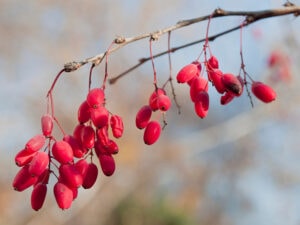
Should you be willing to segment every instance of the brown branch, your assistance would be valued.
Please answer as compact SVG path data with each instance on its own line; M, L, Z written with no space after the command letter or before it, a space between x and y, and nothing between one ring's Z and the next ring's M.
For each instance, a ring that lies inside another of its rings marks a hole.
M281 8L268 10L256 11L227 11L219 8L215 10L212 14L196 18L185 20L178 21L176 24L154 32L147 33L132 37L117 37L113 42L118 45L110 49L109 52L110 53L114 52L127 45L133 42L141 40L147 38L151 38L155 40L161 36L172 31L191 25L197 23L207 20L211 17L212 18L222 17L229 16L245 16L245 26L249 25L256 21L263 19L274 17L287 15L292 14L295 16L300 16L300 6L296 6L292 4L288 4ZM91 63L95 66L99 65L102 61L107 52L104 52L99 54L80 61L73 61L65 64L64 67L65 72L71 72L76 70L87 63ZM120 74L116 77L109 80L110 83L114 83L121 77L135 69L150 59L151 58L141 58L139 63ZM218 37L224 35L233 31L239 29L240 25L239 26L229 29L225 31L209 37L209 40L212 41ZM202 39L180 46L171 49L171 52L174 52L180 49L185 48L190 46L205 41ZM168 53L168 51L165 51L152 56L155 58L159 57Z

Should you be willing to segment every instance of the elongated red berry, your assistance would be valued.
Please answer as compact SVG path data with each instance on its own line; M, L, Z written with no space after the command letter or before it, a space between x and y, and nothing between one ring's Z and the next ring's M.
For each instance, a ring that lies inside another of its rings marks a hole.
M90 149L94 147L95 139L95 132L92 126L85 126L82 131L81 134L81 139L82 147L85 148Z
M79 124L80 123L85 123L90 120L90 107L87 101L83 101L78 109L78 116L77 116Z
M195 111L197 115L201 118L203 118L207 116L209 108L209 96L207 92L206 91L203 91L199 92L195 101Z
M110 154L101 154L97 157L99 157L99 160L100 164L103 174L107 176L111 176L114 173L115 169L115 161L112 155Z
M233 94L237 96L240 96L243 91L243 86L241 82L238 77L232 74L228 73L227 74L223 74L222 78L222 82L224 85L227 91L232 93Z
M53 118L50 114L46 114L42 116L41 121L42 131L43 135L47 137L51 136L53 128Z
M46 169L38 178L37 182L34 184L37 185L39 183L48 184L48 183L50 176L51 171L48 169Z
M166 91L165 93L164 89L160 88L156 88L158 89L154 90L150 96L149 101L149 105L152 110L153 111L159 110L158 109L157 100L158 96L162 95L166 95Z
M37 154L37 152L31 152L26 150L28 149L23 149L17 153L15 157L15 161L16 165L20 167L30 163L35 154Z
M220 101L221 105L225 105L232 101L234 99L235 95L230 92L225 92L225 93L222 97L221 95Z
M211 56L208 61L207 63L209 71L211 69L218 69L219 67L218 59L214 56Z
M110 124L112 131L114 137L116 138L120 138L123 134L124 127L122 118L121 117L117 115L114 115L110 117Z
M95 88L91 90L90 90L87 96L87 98L86 100L88 104L91 108L97 108L103 106L105 99L105 97L103 89L99 88Z
M79 171L83 178L83 180L86 174L87 170L89 164L86 159L85 160L84 158L79 160L74 164L77 170Z
M35 184L37 182L38 178L38 177L34 176L36 177L31 176L31 175L28 170L29 169L29 165L25 165L25 166L21 168L14 178L13 183L13 187L15 190L20 192Z
M138 129L142 129L146 127L150 120L152 114L152 110L150 106L148 105L144 105L144 107L143 105L137 113L136 116L136 126Z
M31 176L40 176L47 168L49 164L49 157L47 153L45 152L37 152L35 156L33 158L30 164L29 165L29 169L28 169Z
M33 210L37 211L42 208L43 205L46 197L47 191L47 185L42 183L38 183L33 189L31 196L31 206Z
M209 78L212 83L217 91L219 92L217 93L223 94L226 90L226 89L222 81L222 78L223 74L221 70L217 69L212 69L214 70L210 70L208 73Z
M73 200L73 192L69 187L64 184L60 182L58 182L54 185L53 192L54 190L54 195L57 203L60 208L64 210L70 208L71 205Z
M185 83L192 79L196 76L199 76L201 69L201 64L198 62L193 62L183 67L178 73L176 77L178 83Z
M145 144L150 145L154 144L158 139L160 136L161 131L161 127L159 123L156 121L152 121L150 122L149 122L144 132L144 137L143 135L144 142Z
M82 187L86 189L88 189L92 187L95 183L97 179L98 175L98 170L97 166L93 163L92 162L88 164L88 166L83 182Z
M52 148L52 152L53 156L56 160L62 164L64 164L71 163L73 160L73 151L70 145L65 141L61 140L62 141L57 141L53 144Z
M97 141L101 143L103 147L104 145L105 147L108 146L109 142L108 131L108 127L102 127L102 128L97 130Z
M251 88L252 92L257 98L266 103L268 103L274 101L276 98L276 92L269 86L261 82L256 81L252 83L252 87Z
M116 142L112 140L109 140L109 142L106 148L106 152L109 154L117 154L119 152L119 148Z
M107 109L103 106L102 106L95 109L91 109L91 119L93 123L97 128L101 128L108 125L109 119L109 113Z
M194 80L190 87L190 97L193 102L195 102L197 95L200 91L208 91L208 80L207 80L204 78L200 76L195 79Z
M67 142L71 147L73 151L73 156L77 158L81 158L87 153L87 149L83 148L81 142L81 140L79 141L71 135L68 135L64 136L63 140Z
M83 178L82 175L78 169L77 169L75 164L64 164L59 167L59 173L63 183L65 183L68 187L73 188L77 188L81 186L83 182Z
M171 106L171 102L170 98L166 95L159 95L157 98L157 106L159 110L164 111L168 111Z
M28 141L25 145L25 149L27 149L27 151L31 152L35 152L40 150L44 145L46 140L44 136L45 135L38 134L40 135L37 135L33 137L29 140Z

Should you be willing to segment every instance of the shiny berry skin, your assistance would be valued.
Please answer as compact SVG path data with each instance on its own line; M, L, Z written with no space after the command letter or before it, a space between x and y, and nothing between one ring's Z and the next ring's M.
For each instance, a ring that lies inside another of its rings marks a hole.
M93 163L92 162L88 164L88 166L85 176L83 180L82 186L84 189L88 189L92 187L95 183L97 179L98 174L98 170L97 166Z
M235 97L235 95L230 92L225 92L225 93L222 97L221 95L220 101L221 105L225 105L232 101Z
M89 106L94 109L100 107L104 105L105 98L104 91L102 89L98 88L93 88L95 89L90 90L87 96L87 98L86 100Z
M185 83L189 81L195 77L195 76L199 76L201 69L201 64L197 62L193 62L183 67L178 73L176 77L178 83Z
M196 98L195 103L195 111L197 115L201 118L203 118L207 116L209 108L209 96L207 92L206 91L202 91L200 92L199 92Z
M159 110L164 111L168 111L171 106L171 102L170 98L166 95L159 95L157 98L157 106Z
M149 99L149 105L152 110L153 111L154 111L158 110L158 106L157 101L158 96L162 95L166 95L166 93L162 88L158 88L158 89L153 91Z
M209 78L212 83L217 91L219 92L217 93L223 94L226 90L226 89L222 81L222 77L223 75L222 71L218 69L213 69L215 70L210 70L208 73Z
M25 165L25 166L21 168L14 178L13 183L14 184L12 184L15 190L20 192L28 188L36 183L38 179L38 177L34 176L36 177L31 176L28 169L29 169L29 165Z
M64 135L63 141L67 142L71 147L73 152L73 156L77 158L81 158L87 153L87 149L83 148L82 147L81 140L78 141L74 136L70 135L66 135L65 137Z
M110 117L110 124L112 131L114 137L116 138L120 138L123 134L124 127L122 118L121 117L117 115L114 115Z
M85 148L90 149L94 147L95 139L95 132L92 126L85 126L82 130L81 135L81 139L82 147Z
M219 67L218 59L214 56L211 56L208 61L207 64L209 69L218 69Z
M243 90L243 85L238 77L232 74L228 73L229 74L223 74L222 79L221 77L222 82L224 85L227 91L237 96L240 96L242 94Z
M136 116L136 127L139 129L144 129L146 127L150 120L152 114L152 110L150 106L146 105L144 105L144 107L143 105L137 113Z
M31 206L33 210L37 211L42 208L43 205L46 197L47 191L47 185L43 183L37 183L39 184L35 185L31 194Z
M46 140L44 136L45 135L38 134L40 135L37 135L31 138L25 145L25 150L26 148L28 152L36 152L40 150L44 145Z
M195 79L194 80L190 87L190 97L193 102L195 102L197 95L200 91L208 91L208 80L207 80L204 78L200 76Z
M65 164L73 162L73 151L70 145L65 141L61 140L62 141L57 141L53 144L52 148L52 152L53 156L56 160L62 164Z
M115 170L115 161L112 155L110 154L101 154L98 156L101 168L104 175L109 176L113 175L113 174Z
M90 107L87 101L83 101L78 109L78 116L77 114L78 122L81 123L85 123L89 121L90 119Z
M26 150L28 149L23 149L17 153L15 157L15 161L16 165L20 167L30 163L33 158L37 152L30 152Z
M276 98L276 92L269 86L261 82L256 81L252 83L251 90L252 92L257 98L266 103L269 103L275 100Z
M96 126L97 128L101 128L108 125L109 119L109 113L107 109L103 106L102 106L95 109L91 109L91 119L95 127Z
M75 164L64 164L59 167L59 173L63 183L67 185L68 187L73 188L77 188L81 186L83 182L83 178L82 175L78 169L77 169Z
M148 145L152 145L153 144L157 141L160 136L161 131L161 127L159 123L156 121L152 121L150 122L149 122L145 129L143 139L144 139L144 143Z
M49 164L49 158L48 153L44 152L37 152L35 156L33 158L29 165L29 172L31 176L39 176L45 171Z
M42 116L41 120L42 132L44 136L49 137L51 136L53 128L53 118L50 114L46 114Z
M54 195L57 203L59 207L60 208L64 210L70 208L71 205L73 200L73 191L69 187L64 184L60 182L58 182L54 185L53 192L54 190Z

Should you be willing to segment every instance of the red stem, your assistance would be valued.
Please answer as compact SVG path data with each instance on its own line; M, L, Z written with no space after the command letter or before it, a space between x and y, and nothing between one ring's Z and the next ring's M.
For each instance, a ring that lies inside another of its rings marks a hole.
M155 90L157 90L157 79L155 66L154 61L152 50L152 41L153 41L151 37L150 40L149 44L150 50L150 55L152 64L153 72L153 76L154 78L153 83L155 87Z

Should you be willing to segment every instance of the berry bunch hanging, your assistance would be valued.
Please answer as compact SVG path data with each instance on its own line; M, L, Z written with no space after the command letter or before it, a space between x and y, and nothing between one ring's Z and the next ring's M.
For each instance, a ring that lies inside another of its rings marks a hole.
M12 185L15 190L21 192L32 187L31 198L31 207L35 210L41 209L45 201L51 177L55 179L52 186L53 194L59 208L64 209L70 208L72 203L77 196L79 188L89 189L93 187L98 177L98 167L95 162L95 155L102 172L106 177L114 174L116 167L114 156L120 152L116 139L121 138L124 130L123 120L120 115L111 113L106 107L105 87L108 74L107 69L108 57L112 44L105 53L105 72L102 86L91 89L91 77L93 68L101 62L95 61L90 68L89 83L87 96L78 108L77 119L78 123L71 134L66 134L55 115L54 104L52 94L55 84L62 73L75 70L88 62L71 64L71 69L65 68L59 72L47 94L47 112L41 118L41 133L34 136L28 140L23 149L18 152L15 157L15 163L20 169L14 178ZM208 114L210 101L209 94L209 87L212 86L220 95L220 104L225 105L243 94L245 88L253 106L251 93L264 103L270 103L276 99L276 92L268 85L260 81L254 81L245 69L242 50L242 30L245 23L240 25L240 46L241 66L238 75L222 71L217 58L210 50L208 33L211 20L211 16L208 21L205 43L199 56L192 62L184 66L177 74L176 79L178 84L187 84L189 88L189 95L197 116L204 119ZM166 84L170 84L174 101L180 113L180 107L175 97L175 91L172 81L172 73L170 39L171 31L168 32L168 50L170 75L168 79L161 87L158 83L152 50L152 42L158 39L157 34L153 33L150 38L150 55L153 71L153 81L154 89L148 98L148 103L140 107L135 116L135 123L137 128L143 131L143 140L146 145L151 145L157 142L160 137L162 131L167 124L165 117L172 105L172 102L166 91ZM52 135L55 124L62 133L61 137L57 138ZM122 44L125 40L121 38L115 40L113 44ZM157 118L161 118L162 124L159 120L154 118L154 114L158 114Z

